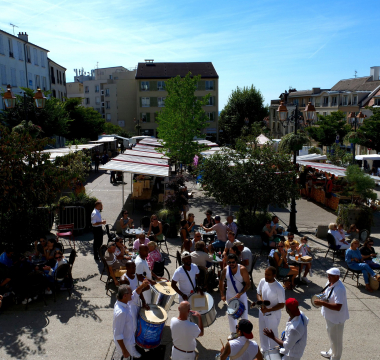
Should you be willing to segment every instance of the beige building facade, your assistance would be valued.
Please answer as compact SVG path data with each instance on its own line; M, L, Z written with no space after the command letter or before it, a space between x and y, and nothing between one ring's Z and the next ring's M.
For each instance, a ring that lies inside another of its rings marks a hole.
M63 101L67 97L66 82L66 68L60 65L49 58L48 59L49 76L51 95L54 97Z

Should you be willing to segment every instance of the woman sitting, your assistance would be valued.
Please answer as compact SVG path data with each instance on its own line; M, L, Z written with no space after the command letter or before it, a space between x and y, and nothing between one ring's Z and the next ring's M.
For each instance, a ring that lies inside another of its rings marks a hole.
M280 239L277 235L276 226L271 226L271 220L267 220L266 224L262 230L262 233L267 237L268 241L268 245L273 248L277 247L276 246L276 243L280 241Z
M123 230L130 228L128 229L134 228L133 219L129 218L128 215L128 211L124 210L123 213L122 218L120 220L120 225Z
M278 270L278 274L283 277L290 276L292 276L291 283L292 288L296 287L295 286L295 280L298 274L298 270L296 266L294 266L288 265L287 260L287 253L284 248L284 242L280 241L277 247L277 250L274 251L274 255L273 257L276 262Z
M180 225L181 223L180 236L182 241L182 245L184 245L189 238L189 234L188 230L187 221L185 220L181 220Z
M55 251L54 255L55 265L53 266L44 266L43 269L45 273L45 275L48 281L48 283L54 283L55 273L58 268L61 264L63 264L67 263L66 259L64 258L63 253L59 250ZM45 294L50 295L52 294L52 291L49 286L48 285L45 291ZM59 281L63 281L65 279L56 279Z
M115 251L114 253L118 261L124 266L125 266L128 260L131 260L131 257L127 256L127 251L126 247L123 243L123 239L119 237L116 237L115 240L115 244L116 246Z
M372 239L368 238L364 243L360 250L361 256L362 254L362 258L371 268L372 269L380 269L380 265L372 261L373 258L377 256L373 247L374 243Z
M54 266L55 262L54 261L54 255L56 251L59 251L55 238L51 238L47 240L47 245L44 249L44 256L47 261L47 264L49 264L52 266Z
M336 223L330 223L328 233L332 234L334 236L336 244L335 244L338 249L341 250L345 250L349 248L350 247L349 243L345 241L345 237L341 235L342 234L338 231L338 227Z
M194 232L195 226L195 220L194 222L195 217L193 213L189 213L188 215L187 226L187 230L189 234L193 232Z
M354 239L351 243L350 248L346 251L345 260L349 268L353 270L358 270L362 271L363 277L366 285L366 289L370 292L374 292L373 291L369 284L369 276L375 277L375 273L368 264L363 261L361 253L358 248L360 244L358 240Z
M151 217L151 221L149 229L147 236L149 237L151 234L152 233L154 235L155 239L155 241L162 241L163 239L163 231L162 224L158 219L157 215L153 214Z
M161 262L162 260L162 256L158 250L157 249L157 243L153 241L149 241L147 245L148 247L149 253L146 259L147 262L150 269L151 270L153 270L155 261L156 262Z

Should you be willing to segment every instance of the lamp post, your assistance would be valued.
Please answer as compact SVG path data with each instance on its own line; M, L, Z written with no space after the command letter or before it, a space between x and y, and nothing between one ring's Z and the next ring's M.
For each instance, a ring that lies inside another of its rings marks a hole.
M7 85L7 91L4 93L3 100L6 108L12 108L14 107L16 102L16 98L13 94L11 90L11 86L9 85Z
M283 101L277 109L279 120L283 127L288 126L293 121L295 125L295 135L297 135L298 126L309 125L314 121L316 113L315 107L309 102L304 110L304 117L299 112L298 107L298 103L296 103L296 106L289 116L287 108ZM288 232L299 233L296 225L296 206L295 197L292 197L291 204L291 209L289 221ZM295 168L296 166L296 160L297 152L295 148L293 154L293 162ZM293 179L294 184L296 184L296 176L294 176Z
M350 112L348 115L347 119L347 123L354 127L354 131L356 134L357 127L359 128L363 123L364 119L366 116L360 111L357 116L355 112ZM355 142L353 145L353 165L355 162Z

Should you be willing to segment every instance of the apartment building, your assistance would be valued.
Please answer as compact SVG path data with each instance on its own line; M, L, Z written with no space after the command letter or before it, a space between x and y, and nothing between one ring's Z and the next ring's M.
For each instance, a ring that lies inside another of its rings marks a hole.
M49 58L48 59L49 77L50 83L50 87L52 94L52 96L59 99L63 101L66 96L67 96L66 83L66 68L60 65Z
M82 105L84 105L84 97L83 99L84 94L84 90L83 83L77 82L69 82L71 83L66 83L66 94L67 98L78 98L82 99Z
M40 88L43 90L50 90L50 86L47 54L50 51L39 46L29 42L28 34L20 32L17 37L0 29L0 86L4 91L7 85L11 85L14 94L23 94L21 87L27 87L34 90Z
M290 132L294 132L294 124L289 124L284 128L278 119L277 113L277 109L281 101L285 103L288 109L289 113L294 110L295 106L298 105L299 110L303 111L309 101L315 106L317 115L328 115L335 111L341 111L347 114L351 112L357 112L362 111L370 116L371 112L363 108L370 104L380 104L380 66L370 67L370 76L340 80L330 89L313 88L310 90L297 91L296 89L290 89L281 94L278 99L271 101L268 127L270 128L272 137L278 139Z

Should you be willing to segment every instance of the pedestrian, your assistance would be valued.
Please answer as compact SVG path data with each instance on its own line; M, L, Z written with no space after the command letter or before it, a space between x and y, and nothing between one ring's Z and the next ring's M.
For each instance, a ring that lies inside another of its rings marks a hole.
M101 159L101 157L99 151L96 151L94 159L95 165L95 173L98 173L99 171L99 166Z
M105 165L108 161L109 158L106 151L104 151L102 158L102 165Z
M112 184L116 183L115 172L116 171L111 171L110 174L110 183Z
M340 360L342 356L343 346L343 333L345 321L349 319L346 290L340 279L340 270L337 268L331 268L327 270L328 282L323 290L326 300L315 300L315 305L322 306L321 311L322 316L325 318L327 331L330 343L330 347L329 351L322 351L320 355L331 360Z
M99 249L100 247L103 243L103 232L102 225L106 225L106 220L102 220L101 214L100 213L103 208L102 202L98 200L98 201L95 202L95 207L91 215L92 231L93 229L94 238L93 247L94 257L95 261L99 261Z

